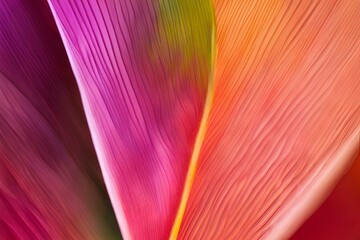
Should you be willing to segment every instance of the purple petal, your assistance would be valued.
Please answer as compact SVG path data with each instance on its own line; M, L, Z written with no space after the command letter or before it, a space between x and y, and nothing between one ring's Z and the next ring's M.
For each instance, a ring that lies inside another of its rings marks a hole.
M71 72L63 46L47 3L42 1L4 0L0 2L0 233L1 239L99 239L105 236L109 239L111 234L118 234L104 188L84 116L75 80Z

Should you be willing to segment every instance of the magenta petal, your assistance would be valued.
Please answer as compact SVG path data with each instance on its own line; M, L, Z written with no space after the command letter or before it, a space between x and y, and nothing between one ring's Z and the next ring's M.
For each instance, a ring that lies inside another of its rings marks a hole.
M189 163L202 115L207 93L211 67L212 31L211 1L153 1L149 0L121 1L110 0L102 1L49 0L64 42L78 82L91 132L108 189L124 239L164 239L168 238L180 201Z
M84 116L75 80L73 76L63 47L48 5L44 1L4 0L0 2L0 239L99 239L106 236L107 240L113 235L119 237L104 188ZM107 213L107 220L103 217Z

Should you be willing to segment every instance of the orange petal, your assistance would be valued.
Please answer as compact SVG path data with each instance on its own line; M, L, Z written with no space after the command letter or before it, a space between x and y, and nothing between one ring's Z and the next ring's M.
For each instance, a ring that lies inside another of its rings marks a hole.
M215 71L215 92L204 141L196 165L196 173L186 180L191 191L188 198L182 198L186 203L185 213L179 212L176 222L180 225L179 239L256 239L266 237L274 239L282 239L288 237L316 207L351 162L351 156L359 146L360 108L360 24L360 2L351 0L341 1L330 0L304 1L263 1L215 0L215 7L217 27L217 59Z

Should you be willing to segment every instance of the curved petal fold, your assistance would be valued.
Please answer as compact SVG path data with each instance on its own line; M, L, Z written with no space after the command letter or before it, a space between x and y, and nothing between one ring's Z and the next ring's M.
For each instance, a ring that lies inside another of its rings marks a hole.
M0 239L108 239L119 238L119 233L101 175L82 108L77 86L49 6L44 1L2 0L0 4Z
M99 1L49 0L51 7L64 42L77 79L93 139L108 189L124 239L168 239L181 198L185 180L207 98L207 93L211 85L213 31L214 25L211 1L144 0L126 1L107 0Z
M343 178L339 181L334 190L322 205L316 211L298 230L291 238L291 240L312 239L325 239L329 240L346 239L358 239L360 236L360 204L359 206L360 198L360 155L359 153L353 165Z
M208 121L206 133L197 162L197 166L178 235L178 239L287 239L318 205L351 163L352 156L359 147L360 109L360 27L358 23L360 16L360 2L351 0L339 1L334 0L298 1L261 1L214 0L217 29L216 43L217 51L214 82L214 98Z

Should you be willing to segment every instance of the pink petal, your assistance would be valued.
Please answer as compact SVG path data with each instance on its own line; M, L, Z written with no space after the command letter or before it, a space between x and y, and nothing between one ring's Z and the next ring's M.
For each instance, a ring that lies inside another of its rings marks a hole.
M184 1L153 1L149 0L119 1L112 0L83 2L68 0L64 1L50 0L54 14L63 37L80 89L88 121L107 186L123 235L125 239L164 239L168 238L179 204L190 159L203 112L211 70L213 25L210 1L198 2L192 0Z

